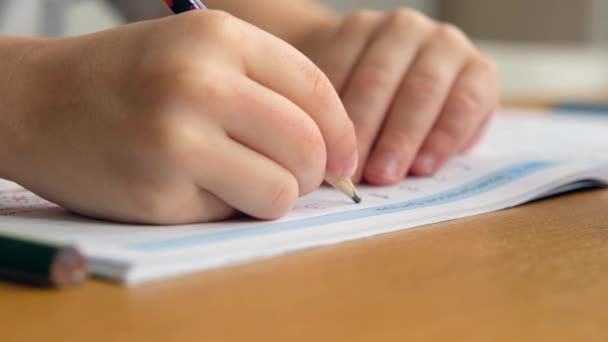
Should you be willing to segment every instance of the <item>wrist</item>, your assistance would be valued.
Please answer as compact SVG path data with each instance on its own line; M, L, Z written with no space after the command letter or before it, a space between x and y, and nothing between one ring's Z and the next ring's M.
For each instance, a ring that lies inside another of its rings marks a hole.
M3 76L0 80L0 129L0 178L15 180L15 175L23 166L25 141L29 139L24 129L28 125L27 114L31 105L38 95L37 90L33 88L36 83L38 69L36 67L34 60L45 40L37 38L23 37L0 37L0 71Z

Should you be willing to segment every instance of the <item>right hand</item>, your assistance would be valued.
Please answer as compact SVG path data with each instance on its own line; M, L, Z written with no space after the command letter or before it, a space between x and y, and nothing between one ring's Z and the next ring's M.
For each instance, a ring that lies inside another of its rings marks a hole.
M298 196L314 191L321 183L326 172L338 177L351 177L357 166L356 142L353 127L331 83L313 63L285 42L225 13L216 11L195 11L186 14L126 26L86 36L39 41L40 46L29 55L26 90L11 126L19 130L11 147L20 155L7 177L45 198L76 212L93 217L136 223L177 224L225 219L238 211L263 219L278 218L291 208Z

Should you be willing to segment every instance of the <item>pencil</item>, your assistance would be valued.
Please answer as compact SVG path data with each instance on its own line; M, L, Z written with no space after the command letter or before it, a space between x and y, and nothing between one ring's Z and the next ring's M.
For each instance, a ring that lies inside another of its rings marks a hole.
M352 199L357 204L361 202L361 198L358 194L356 188L350 178L340 179L332 176L326 175L325 181L336 189ZM164 0L165 2L174 13L177 14L193 10L204 9L208 8L199 0Z
M353 202L357 204L361 203L362 199L359 195L355 186L350 178L342 178L344 179L334 177L326 174L325 181L337 190L341 192L348 197L353 200Z
M199 0L164 0L165 2L174 13L177 14L185 12L192 10L201 9L206 9L206 6Z
M5 234L0 234L0 279L28 285L61 288L70 287L82 283L87 276L87 261L76 249L70 246L57 245L47 242L33 240Z

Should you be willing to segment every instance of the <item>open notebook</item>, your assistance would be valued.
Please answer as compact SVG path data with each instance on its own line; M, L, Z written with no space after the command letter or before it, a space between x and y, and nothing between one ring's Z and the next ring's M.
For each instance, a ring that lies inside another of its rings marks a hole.
M413 227L485 213L522 204L532 200L583 187L608 186L608 118L555 114L546 115L502 112L493 124L485 140L474 153L454 159L433 178L409 178L393 187L358 187L364 201L357 206L331 188L324 188L299 200L292 212L281 220L265 222L245 219L219 223L167 227L123 225L86 219L72 214L9 182L0 183L0 231L77 244L91 260L92 274L128 284L134 284L322 245L327 245Z

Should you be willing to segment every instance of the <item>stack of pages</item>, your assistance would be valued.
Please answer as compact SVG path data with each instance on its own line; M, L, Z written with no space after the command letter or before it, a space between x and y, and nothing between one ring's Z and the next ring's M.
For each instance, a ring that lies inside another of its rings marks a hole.
M359 186L363 202L357 206L331 188L323 188L299 200L292 212L282 219L274 221L259 221L243 218L227 222L168 227L124 225L88 219L72 214L10 182L0 182L0 231L77 245L90 259L92 274L131 285L144 282L323 245L327 245L508 208L551 195L582 188L608 186L608 118L577 115L502 112L494 122L482 144L469 155L457 157L435 176L426 178L409 178L392 187Z

